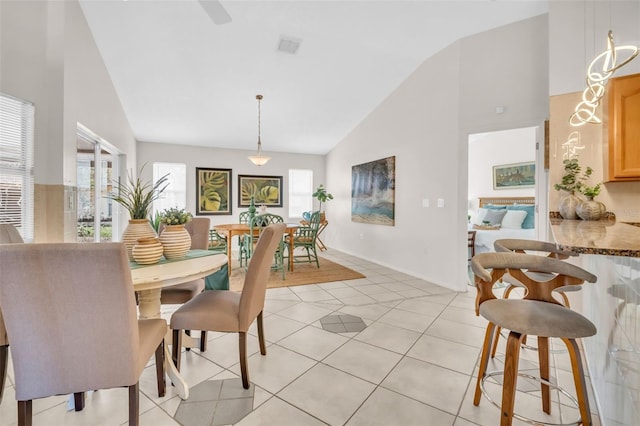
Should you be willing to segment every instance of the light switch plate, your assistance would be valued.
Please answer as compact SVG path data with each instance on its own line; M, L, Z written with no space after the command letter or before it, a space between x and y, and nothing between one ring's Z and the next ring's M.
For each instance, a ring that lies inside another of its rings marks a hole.
M428 208L429 206L429 199L423 199L422 201L422 205L424 208Z
M445 203L444 199L440 198L438 198L437 201L437 207L440 208L444 208L445 204Z

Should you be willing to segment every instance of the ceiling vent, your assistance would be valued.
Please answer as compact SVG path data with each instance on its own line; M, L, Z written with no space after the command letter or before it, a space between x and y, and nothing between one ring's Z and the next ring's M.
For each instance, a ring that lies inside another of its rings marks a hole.
M302 41L301 39L285 36L281 36L279 41L277 50L281 52L292 54L296 54Z

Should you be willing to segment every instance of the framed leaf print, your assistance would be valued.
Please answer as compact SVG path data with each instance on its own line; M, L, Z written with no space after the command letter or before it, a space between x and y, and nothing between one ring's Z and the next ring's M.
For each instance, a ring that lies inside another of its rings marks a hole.
M232 169L196 168L196 215L232 215Z
M283 190L282 186L283 176L262 176L238 175L238 207L249 207L251 198L253 195L255 206L262 205L269 207L283 207Z

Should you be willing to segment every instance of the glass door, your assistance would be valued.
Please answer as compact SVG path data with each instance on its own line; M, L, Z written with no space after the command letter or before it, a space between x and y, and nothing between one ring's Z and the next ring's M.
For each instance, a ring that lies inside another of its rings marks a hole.
M107 193L112 191L112 179L117 168L118 155L114 148L84 127L78 124L77 143L77 242L89 242L112 241L114 229L112 200L106 198Z

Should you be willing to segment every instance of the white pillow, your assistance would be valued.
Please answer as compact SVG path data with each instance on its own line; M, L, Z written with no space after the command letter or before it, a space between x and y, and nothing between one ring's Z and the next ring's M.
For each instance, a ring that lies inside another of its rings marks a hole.
M522 229L522 224L527 216L527 212L522 210L507 210L506 214L502 220L501 225L502 228L517 229Z
M478 208L476 212L472 215L471 222L473 224L477 225L481 225L483 221L488 209L482 208Z

